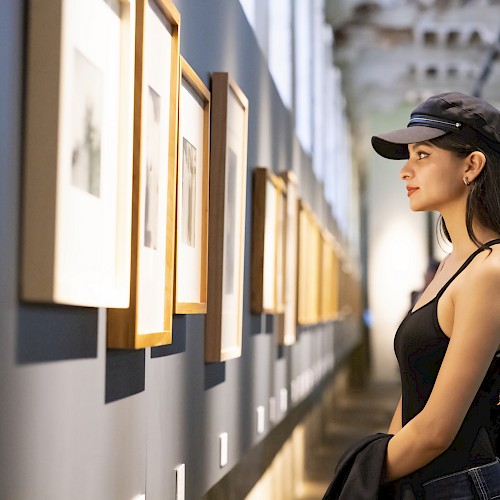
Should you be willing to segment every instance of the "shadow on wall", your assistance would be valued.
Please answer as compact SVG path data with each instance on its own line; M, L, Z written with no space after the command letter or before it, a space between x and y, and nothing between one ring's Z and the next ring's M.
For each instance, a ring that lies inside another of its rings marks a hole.
M64 306L24 304L19 305L17 345L17 362L21 364L66 360L97 358L97 348L98 310L93 308L84 308Z
M81 307L22 303L19 306L19 317L17 341L17 362L21 364L38 363L82 359L96 359L98 354L98 309ZM133 350L106 349L106 360L105 402L110 403L144 391L145 387L145 349ZM173 344L151 349L151 358L157 358L186 352L186 316L175 316L173 327L176 333L173 337ZM225 367L211 367L207 367L209 386L225 381Z
M109 403L131 396L145 390L145 349L136 350L128 350L108 349L106 355L106 373L105 396L105 403Z
M250 335L272 335L274 326L274 318L272 314L264 314L266 313L257 315L253 314L251 317L250 330Z
M145 349L133 350L126 350L108 349L106 357L106 387L105 402L110 403L131 396L145 390ZM159 358L186 352L186 315L173 316L173 323L172 328L175 333L172 337L172 344L151 348L151 358Z

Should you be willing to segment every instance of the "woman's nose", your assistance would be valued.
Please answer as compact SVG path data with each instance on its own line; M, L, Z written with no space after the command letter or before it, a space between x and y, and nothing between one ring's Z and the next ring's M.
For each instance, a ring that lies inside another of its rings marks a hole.
M408 164L410 162L406 162L405 164L400 171L400 177L402 180L406 180L410 178L412 174L412 171Z

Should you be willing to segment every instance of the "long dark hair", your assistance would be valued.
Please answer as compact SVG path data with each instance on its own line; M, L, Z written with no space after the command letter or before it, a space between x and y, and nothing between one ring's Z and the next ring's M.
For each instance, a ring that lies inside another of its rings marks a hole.
M466 206L466 226L469 237L480 248L483 244L476 236L473 229L473 221L475 220L485 227L500 234L500 154L494 151L487 143L476 136L472 138L457 134L451 133L429 141L439 148L450 151L460 158L465 158L474 151L480 151L486 156L486 163L482 171L470 185ZM441 216L438 222L441 232L450 243L451 239L444 220Z

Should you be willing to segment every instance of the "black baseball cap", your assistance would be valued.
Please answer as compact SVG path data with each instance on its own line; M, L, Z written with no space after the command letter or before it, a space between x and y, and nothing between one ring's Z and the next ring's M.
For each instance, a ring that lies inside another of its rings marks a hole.
M479 143L484 142L500 154L500 111L480 98L455 92L449 92L433 96L417 106L411 114L410 120L406 128L373 136L371 141L373 147L377 153L386 158L393 159L407 159L409 155L407 145L420 142L431 140L449 133L465 135L471 140Z

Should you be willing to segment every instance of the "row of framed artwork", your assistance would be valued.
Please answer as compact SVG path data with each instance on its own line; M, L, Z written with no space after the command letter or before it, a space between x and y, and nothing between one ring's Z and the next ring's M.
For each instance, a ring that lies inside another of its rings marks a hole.
M340 248L331 233L322 227L309 205L298 197L297 181L293 171L286 171L279 175L275 174L269 168L255 168L253 177L252 226L251 311L256 314L279 314L279 337L282 344L289 345L295 342L296 334L296 325L306 326L336 319L339 315L339 294L341 267Z
M21 299L27 301L107 308L107 345L111 348L135 349L171 343L173 314L206 314L205 360L222 361L241 355L248 121L248 99L227 73L212 73L211 92L179 53L180 14L171 0L52 0L44 3L31 1L29 12L27 94L23 196ZM322 229L309 208L297 198L297 183L291 172L278 176L267 169L257 168L254 177L251 307L253 312L279 314L281 343L294 343L297 323L305 325L334 318L338 311L338 254L332 237Z
M226 73L213 73L211 93L181 55L179 46L180 14L171 0L52 0L45 2L29 2L25 160L23 175L23 199L21 299L27 301L107 308L107 345L112 348L141 348L171 343L173 313L207 313L207 329L214 341L207 343L207 360L218 361L239 355L241 338L243 267L248 99ZM207 282L213 299L207 305ZM208 198L212 200L209 221Z

